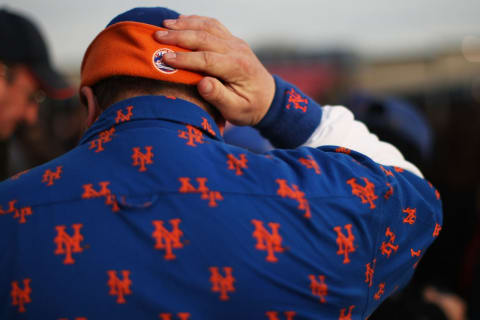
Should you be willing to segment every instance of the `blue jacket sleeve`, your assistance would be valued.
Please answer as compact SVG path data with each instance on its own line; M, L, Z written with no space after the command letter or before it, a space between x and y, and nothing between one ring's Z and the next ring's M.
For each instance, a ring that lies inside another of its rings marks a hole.
M274 76L276 87L275 95L269 110L265 116L256 127L264 137L268 139L276 148L294 148L299 146L307 140L321 122L322 111L319 105L309 97L305 95L296 87L276 76Z

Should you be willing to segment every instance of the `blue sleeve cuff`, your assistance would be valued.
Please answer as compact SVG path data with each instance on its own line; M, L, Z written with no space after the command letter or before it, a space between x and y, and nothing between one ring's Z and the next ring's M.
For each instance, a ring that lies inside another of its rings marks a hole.
M315 101L304 94L296 87L283 80L279 76L274 76L276 87L275 95L269 110L265 117L254 127L277 148L295 148L306 142L311 135L320 123L322 112L321 108Z

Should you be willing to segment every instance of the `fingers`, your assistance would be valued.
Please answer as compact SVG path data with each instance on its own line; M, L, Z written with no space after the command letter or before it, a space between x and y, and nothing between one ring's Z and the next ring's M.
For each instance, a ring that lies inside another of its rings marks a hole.
M202 52L184 52L168 53L164 55L163 60L165 62L169 65L175 68L183 69L205 73L211 76L223 79L229 79L235 76L236 69L236 65L233 60L235 59L232 56L211 52L200 51Z
M258 59L245 41L235 37L220 23L215 19L197 16L182 16L175 20L165 20L164 25L168 30L154 35L157 41L193 50L192 52L182 52L168 53L163 56L163 61L173 67L202 73L206 76L198 83L197 87L201 96L218 110L226 120L238 125L255 125L263 118L270 106L275 93L275 81Z
M228 29L224 26L217 20L213 18L198 16L197 15L185 16L181 15L178 20L169 19L164 21L164 27L175 30L191 30L204 31L213 35L220 38L227 39L232 36Z
M229 45L227 41L219 38L205 31L195 31L191 30L177 31L170 30L168 31L157 31L154 36L156 40L163 44L173 45L195 51L208 51L224 53L229 50Z

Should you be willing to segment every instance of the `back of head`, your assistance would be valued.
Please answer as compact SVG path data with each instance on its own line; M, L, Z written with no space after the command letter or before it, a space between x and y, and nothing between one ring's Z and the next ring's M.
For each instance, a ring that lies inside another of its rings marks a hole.
M155 31L165 30L162 26L165 19L175 19L180 16L177 12L162 7L135 8L125 12L112 19L105 29L97 35L88 48L83 59L81 69L81 86L91 86L102 110L116 102L132 96L148 94L178 95L202 102L194 86L202 79L202 75L192 72L173 68L163 63L162 59L164 54L168 52L185 52L189 50L170 45L164 45L157 42L154 38Z

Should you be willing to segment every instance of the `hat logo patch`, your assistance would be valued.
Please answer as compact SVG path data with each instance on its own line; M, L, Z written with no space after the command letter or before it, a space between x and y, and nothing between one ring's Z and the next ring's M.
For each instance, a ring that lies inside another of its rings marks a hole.
M152 60L153 64L157 70L163 73L170 74L172 74L178 71L178 70L167 65L163 62L163 55L169 52L174 52L173 50L166 48L161 48L163 49L158 49L153 55Z

